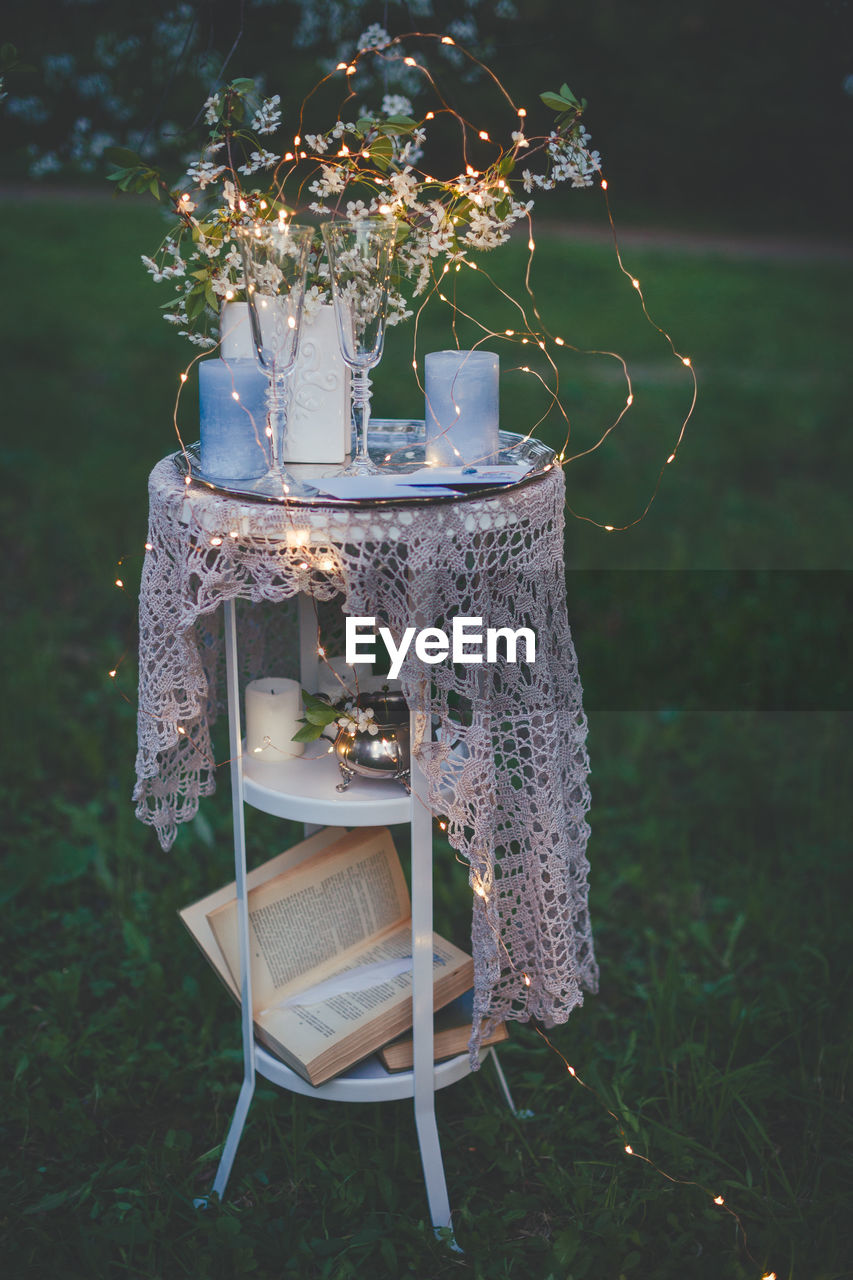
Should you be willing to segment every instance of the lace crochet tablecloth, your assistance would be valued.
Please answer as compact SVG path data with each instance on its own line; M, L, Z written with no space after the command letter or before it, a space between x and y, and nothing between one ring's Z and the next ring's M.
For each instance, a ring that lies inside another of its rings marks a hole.
M350 615L374 616L398 638L407 625L440 627L449 633L454 616L482 618L484 627L532 627L537 637L536 662L424 666L410 648L400 673L404 694L419 716L413 751L426 776L432 810L446 819L449 841L468 865L473 895L472 947L475 965L475 1028L471 1049L495 1020L539 1018L547 1025L564 1022L598 979L587 906L588 762L581 687L566 613L563 556L563 474L557 466L537 481L501 494L442 504L307 508L240 501L184 482L171 459L164 459L151 474L149 534L140 594L140 668L136 816L154 827L165 850L216 784L209 725L216 716L221 657L218 605L238 598L238 615L242 678L284 673L297 647L280 604L308 591L320 602L334 599ZM440 726L433 741L422 740L429 715Z

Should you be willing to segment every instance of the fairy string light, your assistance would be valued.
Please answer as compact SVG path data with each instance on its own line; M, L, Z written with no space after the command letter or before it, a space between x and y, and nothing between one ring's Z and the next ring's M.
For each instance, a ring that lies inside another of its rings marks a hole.
M433 285L415 317L411 364L420 388L419 319L425 305L435 297L450 309L453 340L459 344L458 320L461 316L478 324L484 340L505 341L536 346L549 367L544 375L527 361L515 367L520 374L533 375L548 397L545 410L526 434L534 434L554 411L565 424L565 442L556 455L564 468L602 447L636 402L626 361L617 352L583 347L553 333L543 321L534 296L531 277L536 244L530 207L513 203L513 170L522 157L544 156L549 167L558 160L560 140L572 139L583 108L570 94L551 134L536 137L526 134L527 109L517 104L490 68L451 37L440 33L410 32L358 50L317 82L300 104L292 146L281 158L257 150L239 172L251 172L269 156L277 163L269 193L241 191L231 139L251 136L226 127L230 106L240 101L240 90L232 84L205 103L206 118L227 144L228 166L205 161L190 168L187 177L203 190L216 180L222 181L231 216L225 222L292 216L293 206L285 197L294 181L299 201L317 186L317 175L333 174L332 190L338 193L332 216L340 216L345 194L363 189L374 194L369 212L395 218L412 238L426 207L408 200L405 189L410 177L432 208L444 208L446 226L459 231L446 251L445 274L450 266L477 268L467 255L479 247L470 229L484 208L494 213L497 196L510 200L509 225L522 216L527 223L527 256L523 286L530 301L532 324L522 306L483 272L503 297L518 306L523 323L514 330L494 330L459 307L455 280L451 297L436 289L435 256L429 257ZM625 378L626 396L613 421L600 432L595 444L570 452L571 419L560 395L557 350L618 360ZM403 50L403 44L413 41L448 45L485 76L513 116L516 126L511 145L503 146L490 129L468 119L449 102L427 64ZM399 122L371 117L352 126L342 123L346 106L357 97L357 73L366 60L388 61L403 56L404 64L421 77L436 102L418 121ZM602 176L599 182L615 247L618 268L638 294L644 320L667 341L672 355L692 378L692 399L644 507L636 517L624 523L605 523L566 504L572 516L609 532L631 528L646 517L667 469L675 460L696 401L696 378L691 359L678 351L670 334L651 317L639 280L625 266L617 240L608 191L610 182ZM439 179L418 164L408 145L398 155L394 150L394 135L426 138L426 126L444 116L458 126L463 171L455 177ZM312 135L307 128L307 111L319 89L341 77L344 91L335 128L324 135ZM211 227L195 218L197 192L172 191L158 178L160 188L168 194L183 229L202 237ZM155 171L145 164L138 173L130 169L117 176L120 189L135 189L134 182L148 186ZM157 280L183 274L182 269L145 260ZM472 146L492 148L492 158L485 168L476 167ZM554 186L554 178L542 179L524 170L525 189ZM203 290L203 282L186 286L188 299ZM223 249L231 233L226 228L213 255ZM235 276L223 299L234 298ZM600 161L585 155L595 170L601 171ZM278 126L275 122L260 129L264 134ZM409 240L401 240L403 260ZM175 413L176 433L184 449ZM172 254L179 249L167 239ZM502 230L495 243L507 238ZM285 485L281 500L289 498ZM582 182L589 185L590 171Z

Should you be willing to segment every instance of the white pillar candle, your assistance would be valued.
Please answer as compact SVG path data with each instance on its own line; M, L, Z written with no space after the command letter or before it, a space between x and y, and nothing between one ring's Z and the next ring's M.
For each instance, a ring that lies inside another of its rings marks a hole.
M425 359L425 393L426 461L431 464L450 465L487 464L498 461L499 443L499 358L497 354L483 350L469 351L450 350L428 353Z
M300 684L296 681L284 678L266 677L248 683L245 693L246 721L246 754L252 759L266 763L275 763L303 754L305 744L292 742L293 735L302 727L300 723L303 713Z
M343 463L350 450L351 423L349 385L349 372L341 356L333 307L325 305L303 315L296 364L290 379L287 421L283 452L283 462L322 463Z
M318 463L343 463L350 451L350 412L349 373L340 352L333 306L324 305L303 313L296 363L288 381L288 412L283 454L283 462ZM225 359L254 358L248 304L244 302L230 302L223 305L220 318L221 355ZM261 309L262 333L265 318ZM269 300L261 299L262 307Z

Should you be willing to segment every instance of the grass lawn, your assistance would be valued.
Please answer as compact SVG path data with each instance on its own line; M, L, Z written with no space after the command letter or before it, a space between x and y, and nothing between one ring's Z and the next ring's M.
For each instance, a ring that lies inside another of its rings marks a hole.
M850 705L846 635L851 540L846 372L851 264L735 260L653 250L627 255L654 316L694 360L701 388L695 417L646 519L622 534L567 518L568 601L586 687L593 775L591 900L602 990L550 1037L595 1093L581 1089L531 1027L517 1027L501 1058L525 1120L508 1117L489 1069L439 1095L437 1105L461 1258L431 1239L409 1104L345 1108L259 1088L224 1205L200 1217L191 1200L209 1187L241 1077L238 1017L176 920L176 909L232 877L227 782L166 854L133 816L135 591L146 527L146 473L175 444L170 413L187 350L157 315L158 295L137 260L159 240L157 212L135 203L49 201L0 207L7 304L3 312L5 608L3 787L8 852L4 880L3 1069L10 1088L2 1111L4 1271L12 1277L413 1277L701 1280L839 1280L850 1275L851 1117ZM627 525L643 510L690 401L690 378L638 312L636 296L607 250L566 240L541 240L532 281L547 325L576 346L625 350L634 368L635 411L601 449L565 469L571 509L602 524ZM565 352L559 369L576 452L589 447L625 401L613 360ZM392 332L375 385L378 416L420 416L407 333ZM436 927L465 944L471 903L463 872L437 840ZM503 423L526 428L539 408L515 348L501 347ZM514 326L485 278L466 272L458 300L500 329ZM265 858L289 842L280 822L250 814L251 856ZM509 288L526 255L516 246L484 262ZM445 314L433 307L420 351L452 345ZM561 445L566 431L549 419L541 434ZM625 1141L672 1177L625 1155ZM192 396L181 411L192 438Z

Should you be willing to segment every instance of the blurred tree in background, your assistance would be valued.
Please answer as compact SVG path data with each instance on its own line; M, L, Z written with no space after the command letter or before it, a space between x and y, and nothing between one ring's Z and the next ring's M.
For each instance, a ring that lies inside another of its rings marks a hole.
M3 37L33 69L9 71L2 105L4 177L41 176L47 180L103 174L102 152L115 141L162 157L172 147L179 165L184 133L198 117L203 100L225 77L256 76L293 113L310 86L375 22L394 35L413 30L449 32L487 60L540 126L538 92L567 82L590 102L586 120L603 155L621 218L725 224L748 229L847 227L853 128L853 59L850 0L612 0L580 5L576 0L422 0L374 2L333 0L157 0L133 7L121 0L34 0L8 10ZM483 86L453 64L454 51L432 49L432 65L451 73L454 90L473 113ZM383 84L370 86L359 76L358 91L378 104L377 93L417 90L417 81L387 74Z

